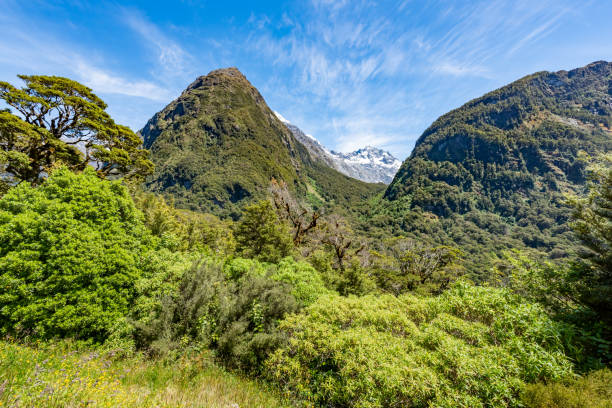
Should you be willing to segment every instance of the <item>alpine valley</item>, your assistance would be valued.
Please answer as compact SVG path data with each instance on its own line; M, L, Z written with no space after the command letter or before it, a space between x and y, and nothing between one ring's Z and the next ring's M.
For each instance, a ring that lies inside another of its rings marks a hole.
M267 105L262 96L236 68L230 68L214 71L195 80L179 97L151 119L140 132L156 166L154 175L148 184L150 190L171 195L180 207L205 210L224 216L239 217L239 209L245 204L264 197L272 178L284 181L292 192L309 199L316 206L337 204L344 206L370 198L384 190L384 185L370 184L345 176L329 165L325 158L311 153L277 117Z
M422 133L409 157L402 164L389 153L371 146L348 153L333 152L273 111L258 91L237 68L219 69L199 77L137 132L112 120L104 101L84 84L60 76L20 75L21 87L0 81L0 318L0 406L16 407L414 408L611 408L612 392L612 63L600 61L569 71L533 73L440 116ZM139 17L130 24L152 34L168 65L182 56ZM103 84L124 84L97 73Z
M565 197L566 193L584 193L588 158L612 150L612 79L610 62L598 62L570 71L536 73L474 100L436 120L420 137L411 156L402 165L387 152L371 147L344 154L329 151L315 139L270 109L260 94L236 68L214 71L191 84L179 98L153 117L141 131L145 146L151 150L156 170L147 188L171 196L180 207L210 211L219 215L237 218L243 205L263 197L272 178L285 181L291 191L317 208L340 208L353 214L351 224L367 236L403 235L435 244L454 244L468 255L465 265L482 280L490 279L489 271L506 249L523 248L552 259L572 257L575 253L575 243L568 224L570 213ZM358 180L391 184L386 188L381 184L369 184Z

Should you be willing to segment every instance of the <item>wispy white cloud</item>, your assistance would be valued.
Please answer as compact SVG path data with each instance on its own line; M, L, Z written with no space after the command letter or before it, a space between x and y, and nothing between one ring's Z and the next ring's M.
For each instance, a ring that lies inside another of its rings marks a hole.
M442 37L432 39L432 50L428 58L436 68L435 72L456 75L482 75L486 77L488 72L487 66L500 59L509 57L520 49L552 32L567 10L567 1L543 0L536 2L529 0L492 0L468 3L463 7L453 7L441 15L442 27L449 26Z
M170 94L168 90L152 82L140 79L129 79L119 74L96 65L91 57L76 51L68 44L64 44L48 36L40 36L40 33L29 31L18 30L13 27L9 27L13 30L6 30L5 42L0 38L0 62L9 66L14 66L23 72L69 76L90 87L96 92L133 96L154 100L167 100ZM16 48L15 44L20 44Z
M76 57L75 60L79 61L74 66L74 71L83 83L95 90L95 92L116 94L139 97L163 102L167 102L171 96L167 90L151 82L142 80L129 80L110 72L91 65L83 61L82 57Z
M83 3L81 13L97 12L112 25L113 33L125 35L126 49L137 51L134 56L91 38L86 41L66 33L88 33L90 29L71 16L64 21L44 18L45 28L30 23L30 15L24 10L45 7L60 11L65 7L38 0L35 7L17 0L0 0L4 8L0 14L0 73L50 73L72 77L99 91L112 108L133 126L140 125L195 77L220 66L238 66L261 91L272 107L282 112L305 131L314 135L332 149L349 150L368 144L390 149L397 156L406 157L418 136L438 116L470 99L536 70L569 67L595 54L595 59L610 58L610 42L576 40L572 50L566 43L590 30L583 39L593 38L595 29L589 28L596 9L609 12L611 8L593 0L587 0L577 6L573 0L473 0L468 2L441 0L312 0L286 3L281 9L257 5L237 13L228 4L226 13L215 9L215 17L208 17L205 2L181 2L180 7L190 14L174 20L170 15L160 24L157 8L142 5L140 9L109 5L95 6ZM208 18L222 18L223 26L199 27ZM569 23L581 23L583 29L560 30ZM552 36L565 39L565 43L551 41ZM556 59L548 51L556 46ZM22 15L14 15L13 10L23 10Z
M17 74L40 74L64 76L77 80L91 88L104 99L118 101L110 107L113 115L118 121L137 129L147 120L151 113L146 111L152 106L159 106L159 102L167 102L172 98L174 93L166 87L154 81L138 77L134 78L105 65L106 59L95 50L81 48L77 43L38 29L36 26L26 26L18 23L24 19L14 10L8 9L0 17L0 24L3 28L3 34L0 38L0 74L4 80L9 80Z
M567 10L568 0L542 0L536 4L530 0L485 0L451 3L441 0L425 1L419 0L389 1L379 5L364 1L311 0L311 10L300 18L284 13L279 24L290 29L281 35L273 30L274 21L253 28L249 40L249 48L289 76L291 97L283 97L294 104L282 111L296 118L304 118L304 123L298 123L336 149L345 150L367 143L395 149L394 153L404 155L413 147L418 129L423 130L433 118L423 114L439 101L449 105L442 87L454 81L458 92L474 97L457 78L491 84L499 78L499 64L524 48L535 44L557 29ZM306 113L313 103L326 107L327 114L309 118ZM405 81L412 84L411 90L397 85ZM268 88L279 94L278 81Z
M557 24L561 18L567 11L566 9L562 9L547 18L530 32L522 38L508 51L507 55L511 56L516 53L519 49L536 40L547 35L555 29Z
M169 74L174 77L178 76L182 76L193 70L194 58L176 42L163 33L161 29L146 18L138 11L133 9L122 9L123 19L128 26L141 37L145 45L152 49L156 55L156 68L161 69L164 77ZM153 68L153 72L157 71Z
M439 63L433 67L433 71L437 73L447 74L455 76L486 76L488 72L486 68L481 66L473 66L458 64L449 61Z
M266 25L270 24L270 20L268 16L265 15L257 16L253 13L252 12L248 20L248 23L253 25L259 29L263 29ZM290 23L286 20L283 21L284 25Z

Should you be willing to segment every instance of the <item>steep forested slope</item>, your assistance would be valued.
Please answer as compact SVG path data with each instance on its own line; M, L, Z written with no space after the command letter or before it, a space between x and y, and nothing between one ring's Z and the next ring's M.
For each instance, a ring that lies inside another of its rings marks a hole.
M269 108L260 94L236 68L228 68L214 71L197 79L174 101L151 119L141 131L146 147L151 149L156 172L148 184L151 190L164 192L173 196L179 206L208 211L223 215L235 216L242 203L262 196L273 178L284 180L292 190L302 196L310 195L321 203L345 204L352 200L366 198L382 190L381 186L372 185L348 178L312 158L305 147L297 141L291 133Z
M585 166L589 158L612 149L612 63L597 62L578 69L553 73L541 72L526 77L474 100L436 120L420 137L411 156L406 160L386 192L380 207L371 215L379 226L393 226L396 231L409 231L436 240L451 241L463 247L478 244L494 250L519 244L562 256L566 254L571 244L567 226L569 211L564 204L564 193L580 192L586 181Z

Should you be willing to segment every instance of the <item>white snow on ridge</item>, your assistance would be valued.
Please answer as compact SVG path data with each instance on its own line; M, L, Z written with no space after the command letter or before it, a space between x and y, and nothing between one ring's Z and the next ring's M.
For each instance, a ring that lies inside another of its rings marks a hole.
M381 182L387 184L391 182L395 174L401 165L401 161L397 159L388 152L372 146L368 146L350 153L342 153L328 150L312 135L306 134L290 122L279 113L275 111L274 112L278 119L283 122L296 138L301 143L307 148L312 156L323 161L327 165L348 176L367 182Z
M273 111L277 118L284 123L289 124L291 124L292 123L285 118L278 112L277 111Z

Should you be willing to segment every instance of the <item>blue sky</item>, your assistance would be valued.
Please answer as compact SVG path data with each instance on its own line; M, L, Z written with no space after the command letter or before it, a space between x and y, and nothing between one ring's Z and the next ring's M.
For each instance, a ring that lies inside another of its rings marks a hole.
M388 1L354 0L248 1L82 1L0 0L0 79L18 84L17 74L45 74L66 76L87 84L108 103L112 117L138 131L150 117L178 95L195 78L219 67L237 66L261 92L271 107L331 148L346 152L369 144L384 148L403 160L410 153L418 136L440 115L480 95L535 71L570 69L598 60L612 60L612 1L538 0L408 0Z

